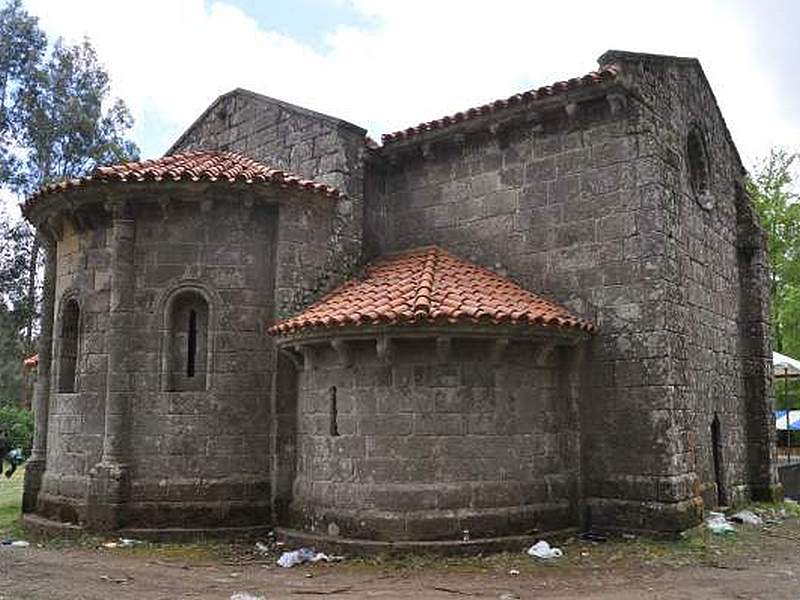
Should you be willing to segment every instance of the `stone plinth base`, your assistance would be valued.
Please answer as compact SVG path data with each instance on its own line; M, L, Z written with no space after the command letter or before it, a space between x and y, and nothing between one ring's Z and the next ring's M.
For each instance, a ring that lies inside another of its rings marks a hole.
M448 542L462 539L466 532L470 537L491 539L522 534L563 530L574 526L576 522L575 508L569 502L558 502L512 507L477 509L406 511L367 510L314 507L297 501L293 508L292 523L299 530L353 539L382 541L395 543L399 541L441 541Z
M29 460L25 466L24 491L23 489L22 510L23 513L31 513L36 509L39 493L41 489L43 476L45 469L45 460Z
M313 534L292 529L278 528L276 532L287 548L308 547L333 554L349 556L386 556L410 554L428 554L448 556L473 555L504 551L521 552L545 537L551 540L556 537L575 533L575 529L567 529L538 533L534 536L527 535L471 539L467 541L421 541L407 540L394 542L344 538Z
M637 532L656 537L664 536L672 537L702 522L704 505L700 497L673 503L636 501L602 498L589 498L586 502L588 521L586 526L594 529L625 532Z

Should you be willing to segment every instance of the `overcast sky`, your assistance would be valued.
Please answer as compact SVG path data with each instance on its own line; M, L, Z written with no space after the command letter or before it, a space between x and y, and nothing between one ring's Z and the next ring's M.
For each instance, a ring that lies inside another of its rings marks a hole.
M72 41L88 35L111 74L114 94L126 100L136 120L133 136L145 157L159 156L218 95L240 86L363 125L376 140L384 133L530 88L585 73L596 68L596 57L609 48L699 57L747 167L774 144L797 149L800 130L800 80L795 69L800 55L800 3L792 0L585 1L519 0L284 0L25 0L51 38L62 36Z

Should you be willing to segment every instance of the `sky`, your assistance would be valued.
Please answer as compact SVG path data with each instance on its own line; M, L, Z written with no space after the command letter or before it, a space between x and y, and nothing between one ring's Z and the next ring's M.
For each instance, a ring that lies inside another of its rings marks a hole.
M800 2L789 0L552 1L548 0L283 0L26 0L26 5L52 40L61 36L73 42L88 35L111 76L114 94L126 101L136 121L131 134L146 159L162 155L172 143L217 96L239 86L326 113L365 127L372 137L528 89L592 71L600 54L609 48L697 57L702 63L745 164L750 167L776 144L800 150L800 82L795 65L800 55Z

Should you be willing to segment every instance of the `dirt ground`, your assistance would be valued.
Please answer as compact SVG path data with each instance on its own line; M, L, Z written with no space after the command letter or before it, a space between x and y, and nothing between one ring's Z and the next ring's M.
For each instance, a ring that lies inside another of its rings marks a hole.
M408 557L381 561L349 559L341 562L283 569L275 565L276 554L260 555L250 543L186 545L140 544L130 548L106 549L98 538L77 542L41 541L26 548L0 547L0 600L51 599L164 599L230 599L238 593L268 600L325 597L346 600L363 598L433 600L466 598L506 600L588 598L621 600L646 598L669 599L800 599L800 520L795 514L762 527L738 526L735 535L720 537L701 529L679 541L665 542L637 539L620 539L596 543L570 538L555 541L564 549L564 558L545 564L520 553L456 559ZM767 509L767 516L779 515Z

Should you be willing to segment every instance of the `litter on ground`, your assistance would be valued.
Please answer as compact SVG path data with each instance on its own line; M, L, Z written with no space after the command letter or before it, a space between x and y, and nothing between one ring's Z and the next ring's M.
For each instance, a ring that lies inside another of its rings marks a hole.
M712 533L723 535L735 533L736 530L732 524L728 522L724 514L722 513L712 511L706 519L706 525L708 529L712 531Z
M541 559L554 559L563 556L563 551L559 548L551 547L548 542L542 540L530 547L527 551L527 555Z
M283 553L277 561L278 565L284 568L290 568L299 564L321 562L319 561L334 562L344 560L344 556L327 555L321 552L317 553L312 549L306 548L302 548L297 550Z
M764 524L764 520L762 518L751 511L747 510L743 510L731 516L728 520L737 523L756 526L760 526Z

